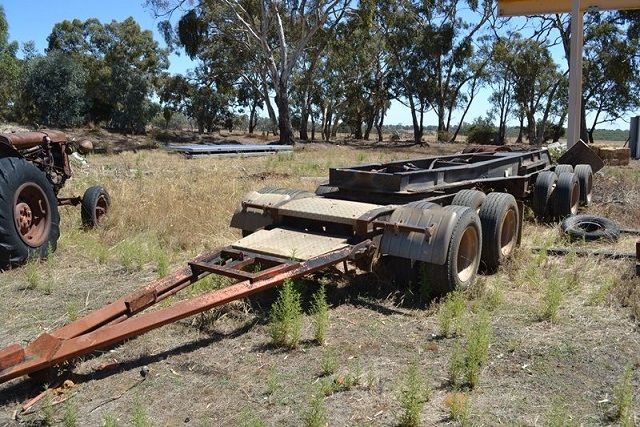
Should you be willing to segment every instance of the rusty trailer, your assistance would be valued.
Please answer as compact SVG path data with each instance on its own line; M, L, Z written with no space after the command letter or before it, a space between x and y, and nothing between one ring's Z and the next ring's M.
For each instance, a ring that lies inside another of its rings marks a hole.
M14 344L0 351L0 383L28 374L50 373L66 361L121 342L167 324L274 287L289 279L295 279L338 264L361 271L384 269L396 275L398 281L415 282L419 271L426 276L434 295L469 286L480 270L492 272L512 254L519 241L525 204L530 205L539 218L554 218L570 214L582 202L589 203L592 181L591 169L584 165L565 165L556 172L546 149L529 151L471 153L331 170L328 184L319 187L315 193L299 190L268 188L247 194L231 220L231 226L241 230L243 238L226 247L202 255L164 279L158 280L56 330L44 333L26 346ZM233 278L234 284L154 311L153 306L211 274Z

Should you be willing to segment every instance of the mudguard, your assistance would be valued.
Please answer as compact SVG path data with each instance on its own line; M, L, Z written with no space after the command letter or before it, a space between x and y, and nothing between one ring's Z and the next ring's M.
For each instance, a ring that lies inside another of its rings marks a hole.
M446 261L448 247L458 217L460 213L455 210L444 209L432 203L420 205L413 203L402 206L395 210L388 220L388 224L384 229L379 251L383 254L434 264L443 265ZM427 232L402 231L392 224L402 224L425 229Z

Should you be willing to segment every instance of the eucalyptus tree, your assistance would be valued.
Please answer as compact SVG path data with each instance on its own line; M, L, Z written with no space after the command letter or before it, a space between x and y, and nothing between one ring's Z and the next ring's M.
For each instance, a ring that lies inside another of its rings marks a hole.
M20 74L21 69L20 62L17 58L18 42L9 42L8 25L2 4L0 7L0 76L3 76L0 80L0 118L6 118L9 114L17 99L19 90Z
M122 21L115 21L105 24L94 18L83 21L76 19L70 21L66 20L56 24L48 38L47 54L58 52L71 57L82 65L89 72L86 87L89 121L106 121L110 127L127 132L144 132L144 127L156 112L150 99L159 81L162 71L168 68L168 51L159 47L151 31L141 29L139 24L130 17Z
M157 14L167 14L185 4L193 4L193 8L188 12L193 18L187 32L178 28L181 43L192 53L196 54L205 46L215 40L233 40L237 54L246 53L254 54L265 64L270 89L275 92L275 99L278 110L278 123L281 143L293 143L293 133L290 116L289 99L292 74L305 50L321 31L331 31L341 20L353 2L346 0L319 0L311 2L302 1L236 0L206 1L189 2L185 0L150 0L146 2L153 7Z

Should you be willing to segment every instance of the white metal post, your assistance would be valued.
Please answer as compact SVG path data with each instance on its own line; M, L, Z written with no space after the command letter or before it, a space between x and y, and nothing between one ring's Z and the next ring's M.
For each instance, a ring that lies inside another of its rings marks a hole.
M580 0L572 0L571 34L570 57L570 68L569 105L567 139L567 147L571 148L580 138L582 90L582 78L583 74L582 70L583 56L583 30L584 17L580 5Z

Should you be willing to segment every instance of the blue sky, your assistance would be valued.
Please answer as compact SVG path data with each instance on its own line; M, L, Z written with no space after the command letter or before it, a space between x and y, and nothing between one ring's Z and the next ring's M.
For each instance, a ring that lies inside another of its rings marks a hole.
M43 52L47 45L47 38L54 24L64 20L77 18L83 20L94 17L103 22L109 22L113 20L123 20L130 16L134 17L143 29L149 29L153 31L156 39L164 46L164 42L157 30L157 21L150 10L144 7L143 0L110 0L106 1L86 0L65 0L61 1L47 0L0 0L0 4L4 7L9 25L10 40L15 40L22 44L28 41L34 41L38 50ZM411 124L411 119L409 109L394 101L385 121L388 124ZM481 90L471 107L465 121L471 122L477 116L484 116L488 107L489 90ZM188 69L193 67L193 63L184 54L180 56L172 54L170 58L170 71L174 73L183 73ZM435 113L431 112L425 115L425 125L437 124ZM612 125L602 127L628 129L628 123L621 121ZM555 58L558 63L565 64L564 58ZM455 117L454 123L460 119Z

